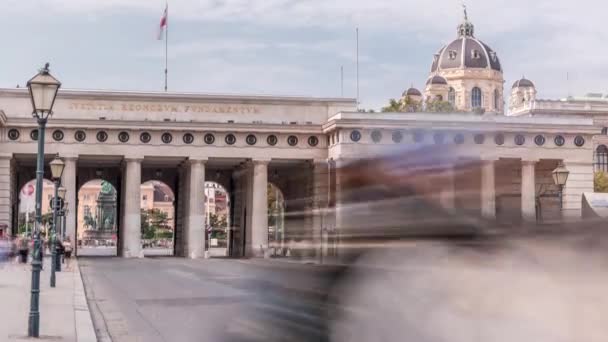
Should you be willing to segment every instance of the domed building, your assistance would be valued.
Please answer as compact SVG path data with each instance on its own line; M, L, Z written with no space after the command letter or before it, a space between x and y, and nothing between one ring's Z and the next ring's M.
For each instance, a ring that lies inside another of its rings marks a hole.
M533 82L529 80L524 77L513 84L509 101L509 112L513 113L529 107L532 102L536 100L537 91Z
M504 81L502 67L496 52L486 44L475 37L474 25L469 20L465 8L463 21L458 27L457 32L458 36L455 40L441 48L434 56L424 94L426 101L441 100L450 102L456 111L471 111L480 109L487 112L504 113L503 88Z
M408 89L402 93L402 97L401 99L403 103L407 103L412 102L417 103L421 103L423 99L423 96L421 92L417 89L412 86ZM407 98L409 98L409 101L406 101Z

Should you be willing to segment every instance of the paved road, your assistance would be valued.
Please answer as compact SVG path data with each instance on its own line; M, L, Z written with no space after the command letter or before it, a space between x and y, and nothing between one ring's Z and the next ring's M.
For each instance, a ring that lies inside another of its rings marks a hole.
M256 340L268 333L265 326L260 326L258 318L263 315L259 307L272 308L274 320L278 315L283 322L290 314L301 315L303 301L310 304L309 310L318 310L318 298L322 298L326 281L318 267L260 260L234 260L228 259L188 260L177 258L122 259L118 258L81 258L80 263L90 305L105 322L96 322L106 325L109 334L114 342L131 341L235 341ZM284 300L296 300L300 306L296 311L290 312L289 306L284 304ZM248 336L246 340L236 336Z

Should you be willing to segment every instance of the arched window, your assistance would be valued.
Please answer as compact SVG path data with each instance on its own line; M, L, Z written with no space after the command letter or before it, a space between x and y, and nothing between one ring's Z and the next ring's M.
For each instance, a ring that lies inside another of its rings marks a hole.
M476 87L475 86L472 90L471 97L472 108L480 108L482 103L482 93L480 88Z
M595 170L596 172L600 171L604 172L608 172L608 147L605 146L607 145L599 145L596 150L595 157Z
M495 88L494 93L494 107L496 111L499 111L500 109L500 94L497 88L496 90Z
M448 102L453 106L455 106L456 95L455 90L454 88L450 87L448 91Z

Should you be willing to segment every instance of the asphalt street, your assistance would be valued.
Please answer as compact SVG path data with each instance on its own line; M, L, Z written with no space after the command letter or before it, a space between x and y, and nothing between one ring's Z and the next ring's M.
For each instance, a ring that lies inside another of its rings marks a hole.
M300 325L302 315L315 311L310 317L317 317L328 280L318 266L285 263L276 261L223 259L193 260L166 257L138 259L105 258L79 258L87 295L96 326L101 329L101 335L109 336L114 342L131 341L247 341L268 340L268 321L280 321L280 325L289 327L289 331L303 340L308 333L323 335L323 327L308 319L306 326ZM284 333L273 332L282 335L277 340L294 340Z

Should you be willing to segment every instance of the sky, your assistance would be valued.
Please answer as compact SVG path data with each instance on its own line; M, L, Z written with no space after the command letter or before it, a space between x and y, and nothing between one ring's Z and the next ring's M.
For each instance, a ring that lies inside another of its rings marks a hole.
M428 75L433 54L456 37L456 27L462 20L462 0L169 0L169 91L214 93L296 95L326 97L342 97L340 67L344 69L343 97L356 97L356 41L355 28L359 28L360 101L363 108L378 109L412 85L421 89ZM166 0L2 0L0 27L2 34L2 48L0 56L0 87L23 86L47 60L53 73L68 88L162 91L164 82L164 42L155 39ZM469 17L476 27L476 36L497 51L505 73L505 91L509 91L512 83L524 75L536 84L539 98L554 99L591 92L608 92L608 69L604 60L608 53L608 30L605 25L608 3L598 0L466 0Z

